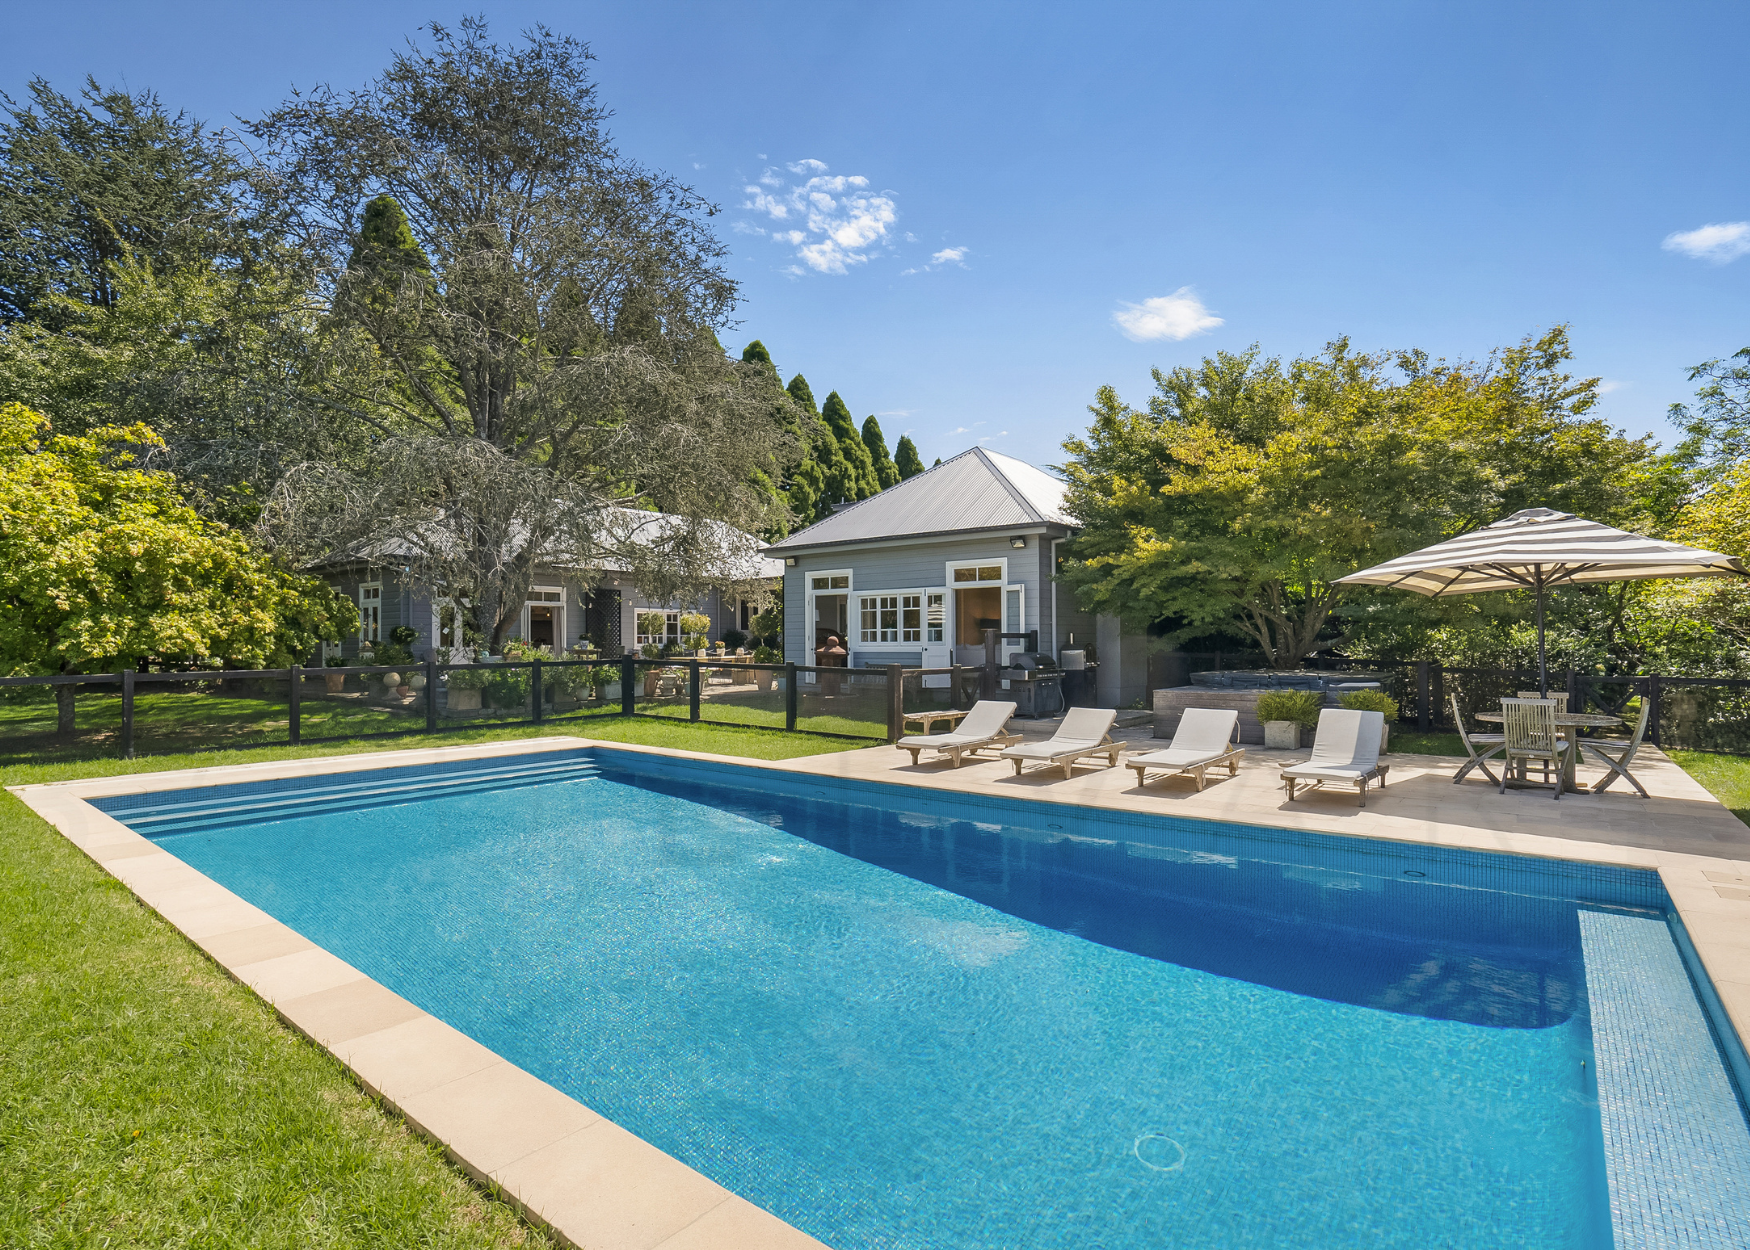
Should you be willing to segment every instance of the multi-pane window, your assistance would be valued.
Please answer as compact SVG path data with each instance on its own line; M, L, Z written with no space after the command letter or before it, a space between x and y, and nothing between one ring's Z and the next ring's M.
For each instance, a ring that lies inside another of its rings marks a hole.
M537 589L531 591L527 597L527 602L540 603L554 603L563 602L564 596L563 591L559 590Z
M664 622L664 632L660 634L647 634L640 632L636 635L637 645L641 647L649 644L664 645L670 642L679 642L680 632L678 622L679 610L663 612ZM651 615L647 610L641 610L637 615L641 624L645 615Z
M860 642L867 643L899 641L901 608L899 595L880 595L876 596L865 596L860 599Z
M918 594L901 595L901 609L900 642L917 643L922 641L922 596Z
M1005 632L1014 634L1022 632L1022 589L1017 587L1007 589L1005 596Z
M943 642L945 635L945 593L931 593L926 596L926 641L933 643Z
M848 590L850 586L850 574L831 574L829 575L816 575L811 578L811 589L817 591Z
M968 566L958 567L953 570L953 581L958 584L973 583L999 583L1003 581L1003 568L1000 564L986 566Z
M382 589L380 585L362 585L359 590L360 639L361 643L374 643L381 640L382 608Z

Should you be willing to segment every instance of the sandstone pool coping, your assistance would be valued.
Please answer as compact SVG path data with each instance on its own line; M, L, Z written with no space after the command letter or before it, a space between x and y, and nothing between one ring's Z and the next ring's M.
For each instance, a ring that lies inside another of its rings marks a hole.
M905 753L888 746L780 761L765 761L569 736L247 764L11 787L12 792L264 1000L291 1026L334 1054L367 1089L442 1147L461 1167L567 1243L596 1250L786 1250L823 1244L729 1191L412 1004L88 803L90 798L592 747L992 796L1656 870L1739 1039L1750 1038L1750 830L1693 779L1656 751L1644 750L1635 772L1654 797L1572 795L1555 804L1544 791L1498 793L1479 776L1455 787L1449 778L1462 761L1393 754L1391 784L1358 809L1353 794L1317 792L1290 805L1282 797L1276 773L1306 753L1251 751L1237 777L1215 780L1201 793L1187 783L1133 784L1128 769L1093 767L1064 782L1035 772L1015 777L1006 761L908 767Z

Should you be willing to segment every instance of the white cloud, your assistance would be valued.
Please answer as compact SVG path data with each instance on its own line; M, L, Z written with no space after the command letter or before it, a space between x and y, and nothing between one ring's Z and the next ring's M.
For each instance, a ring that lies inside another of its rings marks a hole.
M1147 299L1140 304L1125 304L1111 315L1113 322L1126 337L1139 342L1164 339L1179 341L1204 333L1223 324L1224 319L1211 313L1197 296L1192 286L1184 286L1167 296Z
M1674 233L1664 239L1662 246L1665 250L1677 251L1692 258L1708 260L1716 264L1725 264L1750 252L1750 221L1706 224L1694 230Z
M1601 396L1632 386L1632 382L1613 379L1601 379L1597 388L1597 394Z
M889 229L897 219L897 207L890 195L869 193L869 179L861 175L830 175L826 163L808 157L784 167L803 181L793 183L774 167L764 170L756 185L747 185L743 208L766 214L771 220L797 223L801 228L771 231L771 237L795 249L795 255L809 270L831 274L844 274L849 266L865 263L888 242ZM802 273L806 270L793 264L785 272Z
M940 264L953 263L964 267L964 258L969 249L965 247L953 247L940 250L933 254L931 258L932 264Z

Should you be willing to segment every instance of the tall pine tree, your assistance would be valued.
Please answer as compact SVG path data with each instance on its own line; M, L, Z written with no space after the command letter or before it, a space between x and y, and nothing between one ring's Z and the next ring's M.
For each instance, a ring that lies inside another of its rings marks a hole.
M821 410L822 418L839 448L847 470L840 499L834 502L853 502L867 498L878 492L881 488L872 459L847 406L836 391L829 394Z
M906 480L925 471L925 467L910 436L902 435L896 447L894 461L900 480Z
M880 489L884 490L900 481L900 475L895 463L889 454L883 433L875 416L870 414L863 424L861 434L862 440L870 455Z
M856 494L857 476L855 467L846 460L841 440L816 407L812 392L804 376L798 373L791 381L787 389L793 401L804 413L811 426L811 458L820 473L820 486L807 521L809 525L830 515L835 506L864 496Z

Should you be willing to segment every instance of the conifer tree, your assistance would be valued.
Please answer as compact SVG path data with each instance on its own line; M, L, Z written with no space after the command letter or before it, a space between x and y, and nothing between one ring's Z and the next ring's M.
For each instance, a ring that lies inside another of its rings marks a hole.
M846 462L840 441L824 421L815 404L811 389L804 376L797 373L786 389L809 425L809 449L806 460L815 472L809 476L812 496L808 501L811 509L806 518L807 525L831 515L834 506L860 497L847 492L855 479L855 469ZM792 499L793 510L803 500ZM804 515L798 510L799 519Z
M861 434L862 440L870 455L880 489L884 490L899 482L900 474L888 451L883 432L875 416L871 414L864 422Z
M822 418L839 448L847 470L841 499L834 502L852 502L870 497L880 490L880 483L871 457L847 405L836 391L829 394L821 410Z
M910 436L902 435L895 449L894 462L900 480L906 480L925 471L925 467Z

